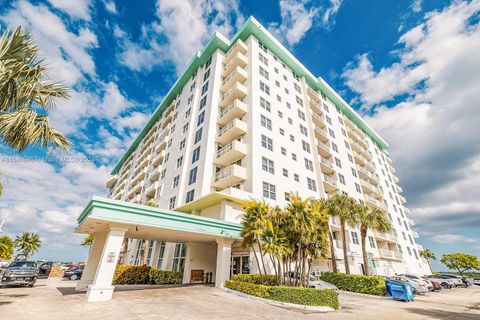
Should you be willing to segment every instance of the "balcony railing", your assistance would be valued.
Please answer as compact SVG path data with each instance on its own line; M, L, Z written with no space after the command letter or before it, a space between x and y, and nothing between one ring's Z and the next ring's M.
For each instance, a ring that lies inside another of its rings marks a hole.
M402 260L402 254L397 251L390 250L386 249L381 249L380 247L379 252L380 257L389 259Z
M375 238L383 240L387 240L391 242L395 242L397 241L397 237L394 234L390 233L383 233L376 231L372 232L374 233Z

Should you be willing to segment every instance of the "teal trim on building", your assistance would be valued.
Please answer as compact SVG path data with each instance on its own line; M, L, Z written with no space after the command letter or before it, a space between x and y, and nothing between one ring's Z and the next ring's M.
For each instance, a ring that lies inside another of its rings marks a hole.
M89 218L107 221L117 223L148 226L180 231L190 232L212 236L232 238L240 239L241 224L239 224L211 218L172 211L136 204L99 197L93 197L80 215L77 220L79 227Z
M239 39L246 41L250 36L254 36L284 63L297 75L305 78L306 83L314 90L322 93L343 112L343 114L347 117L369 136L383 151L389 147L385 140L372 129L322 78L317 78L301 63L266 29L253 17L249 17L230 41L224 37L220 33L215 32L206 45L203 50L198 52L188 65L186 69L174 84L157 108L150 119L129 147L127 151L113 169L111 174L117 174L123 164L134 151L141 141L151 129L167 108L175 99L178 93L185 85L197 69L205 63L218 48L225 53L229 50L234 43Z

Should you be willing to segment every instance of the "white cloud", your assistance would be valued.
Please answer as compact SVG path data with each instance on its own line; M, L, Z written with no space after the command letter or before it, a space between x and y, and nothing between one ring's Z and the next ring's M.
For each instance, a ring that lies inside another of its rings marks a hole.
M412 5L411 3L411 7L412 11L417 13L421 11L422 9L422 4L423 0L413 0Z
M430 238L433 241L437 243L444 244L465 243L476 243L480 242L480 239L471 238L463 236L464 235L454 234L442 234L440 235L436 235Z
M111 1L106 1L104 2L106 10L113 14L117 14L117 10L115 2L113 0Z
M66 13L72 17L81 19L89 21L91 17L90 12L90 8L91 0L48 0L52 6Z
M124 50L120 55L120 59L126 66L135 71L144 70L149 70L168 61L173 63L176 67L177 73L181 72L197 51L201 49L203 45L216 30L227 36L231 35L235 28L239 27L244 18L240 12L238 2L234 0L223 1L217 0L206 1L182 0L158 0L156 4L156 12L157 20L152 24L142 28L143 37L142 41L125 39L123 43Z
M472 24L470 18L480 13L480 2L455 2L444 10L427 13L424 22L402 35L398 41L405 47L392 53L393 57L398 61L377 71L368 54L360 55L356 62L348 65L343 74L347 84L357 95L356 99L362 102L364 110L372 110L366 119L389 143L400 181L404 188L415 219L422 230L439 232L446 227L461 229L472 228L480 224L480 178L480 136L477 129L480 117L478 86L480 82L480 61L477 56L480 51L480 24ZM403 95L408 96L403 102L395 103L395 99ZM390 101L390 107L385 106Z
M343 0L330 0L330 7L327 8L324 13L322 19L324 25L328 25L333 22L332 21L332 20L337 13L340 8L341 4Z

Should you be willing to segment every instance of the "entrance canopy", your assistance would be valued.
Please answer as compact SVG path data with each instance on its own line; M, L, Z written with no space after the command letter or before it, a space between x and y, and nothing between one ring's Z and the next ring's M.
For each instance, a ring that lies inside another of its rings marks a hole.
M103 232L113 228L121 228L125 229L125 237L130 238L153 240L160 239L164 241L177 242L211 242L219 238L228 238L234 240L240 239L241 224L205 217L136 204L99 197L93 197L90 201L77 220L78 226L75 231L78 233L90 233Z

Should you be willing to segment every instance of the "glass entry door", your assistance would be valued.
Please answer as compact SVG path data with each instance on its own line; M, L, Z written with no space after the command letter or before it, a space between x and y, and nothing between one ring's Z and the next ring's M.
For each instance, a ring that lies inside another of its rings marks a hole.
M235 274L249 274L250 269L249 262L249 256L247 255L239 256L241 255L235 255L237 256L232 256L231 261L230 275Z

